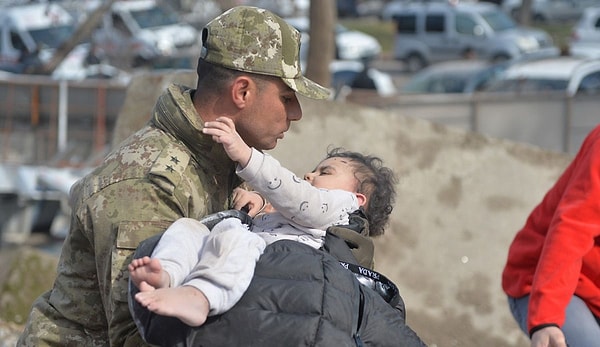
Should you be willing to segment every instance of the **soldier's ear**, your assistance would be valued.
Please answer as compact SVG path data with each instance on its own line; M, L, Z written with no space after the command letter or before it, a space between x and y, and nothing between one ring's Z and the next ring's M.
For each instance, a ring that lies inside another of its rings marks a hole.
M230 90L232 99L234 103L239 108L244 108L246 105L251 94L253 89L254 83L250 77L242 75L237 77L233 82Z

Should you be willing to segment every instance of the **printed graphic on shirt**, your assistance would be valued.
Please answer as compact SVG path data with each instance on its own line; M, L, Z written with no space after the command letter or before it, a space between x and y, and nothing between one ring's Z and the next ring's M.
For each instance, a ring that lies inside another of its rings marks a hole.
M276 177L274 178L268 182L267 187L272 190L278 189L282 185L282 181L280 178Z

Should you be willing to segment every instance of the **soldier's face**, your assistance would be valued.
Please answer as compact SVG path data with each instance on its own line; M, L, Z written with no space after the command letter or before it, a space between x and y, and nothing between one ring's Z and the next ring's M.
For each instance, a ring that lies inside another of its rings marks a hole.
M236 121L236 128L241 136L249 146L262 150L272 149L277 145L277 141L283 138L285 133L289 128L292 121L300 120L302 116L302 112L300 104L294 91L287 86L280 78L270 78L261 81L260 85L257 89L254 100L245 111L245 116Z

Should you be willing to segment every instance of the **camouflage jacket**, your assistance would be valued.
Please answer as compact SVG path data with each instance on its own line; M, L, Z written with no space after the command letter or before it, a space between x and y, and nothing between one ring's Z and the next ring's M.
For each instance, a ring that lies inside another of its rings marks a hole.
M228 158L221 145L214 143L210 137L201 133L202 123L192 103L191 96L192 90L171 84L164 94L159 97L148 125L129 137L121 146L108 156L100 166L73 186L70 199L72 210L70 230L63 247L53 288L35 301L25 330L18 345L29 346L137 346L144 345L131 318L127 302L128 276L127 267L139 242L167 228L172 222L181 217L200 218L207 214L227 209L231 192L240 182L235 173L234 163Z

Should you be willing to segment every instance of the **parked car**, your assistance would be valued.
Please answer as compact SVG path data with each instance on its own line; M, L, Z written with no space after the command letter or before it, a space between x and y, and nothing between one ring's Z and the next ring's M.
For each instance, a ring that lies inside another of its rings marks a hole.
M390 0L385 3L382 7L380 11L379 18L382 20L387 21L392 20L394 15L404 10L403 9L407 3L411 2L411 0ZM429 2L446 2L449 0L431 0Z
M334 27L335 32L336 50L335 58L341 60L361 60L375 58L381 53L381 46L377 39L372 36L362 32L349 29L338 23ZM306 50L300 54L307 54L307 50L309 43L309 21L308 17L290 17L284 19L302 33L303 39L302 48Z
M482 90L492 81L497 78L507 67L509 63L492 63L482 60L460 60L443 62L431 65L413 75L403 86L401 92L408 94L419 93L419 94L442 93L462 93L467 94L476 92Z
M578 94L595 94L600 93L600 60L563 56L559 57L520 62L512 64L500 77L499 79L491 83L485 88L484 92L503 92L524 93L552 91L564 91L567 95L572 96Z
M579 19L586 8L599 3L595 0L532 0L531 11L531 18L535 21L541 22L566 21L574 21ZM514 18L517 19L522 6L522 0L504 0L501 5L503 10Z
M591 7L585 9L579 21L573 26L569 48L570 55L581 56L591 58L600 58L600 7Z
M407 3L399 7L392 16L397 26L397 33L395 38L394 57L404 62L408 71L417 71L434 62L460 59L468 53L474 53L478 58L496 62L528 56L557 56L559 51L548 34L542 30L517 26L513 20L492 3L464 3L452 4L435 2L433 3Z
M308 1L306 0L301 1L297 0L238 0L237 2L241 4L263 8L268 10L282 17L296 16L302 14L307 15Z
M165 65L167 61L173 61L176 65L179 58L198 55L200 50L200 35L196 29L179 18L178 14L163 1L148 0L115 1L107 14L103 17L101 26L94 32L92 39L93 44L101 50L112 64L122 68L136 67L141 66ZM91 6L90 11L95 7Z
M76 25L75 19L63 8L55 3L36 3L38 4L17 5L4 8L0 12L0 70L16 73L33 73L38 71L42 65L48 63L52 58L57 48L71 37L75 31ZM74 48L54 71L50 75L56 79L80 79L85 78L84 60L89 50L89 44L83 43Z
M395 94L397 90L393 80L390 74L383 72L360 61L344 61L336 60L331 62L330 67L330 71L332 75L332 86L334 99L342 99L346 96L344 94L354 89L369 89L375 91L378 96L387 96Z

